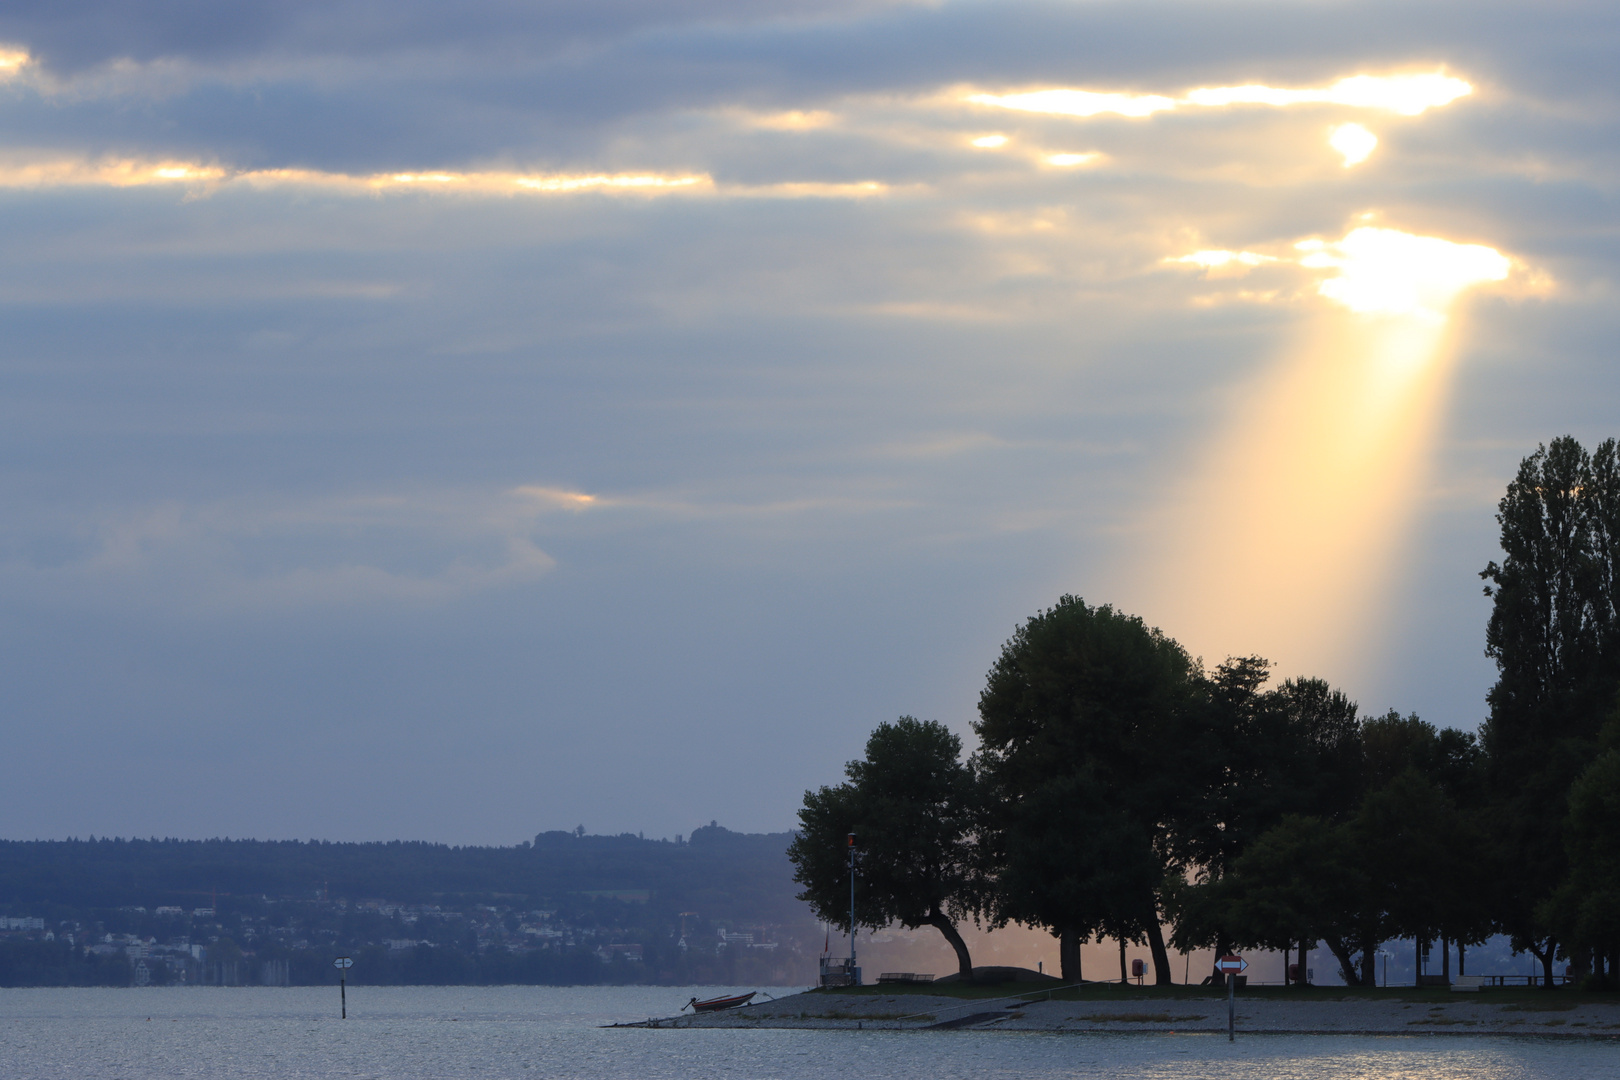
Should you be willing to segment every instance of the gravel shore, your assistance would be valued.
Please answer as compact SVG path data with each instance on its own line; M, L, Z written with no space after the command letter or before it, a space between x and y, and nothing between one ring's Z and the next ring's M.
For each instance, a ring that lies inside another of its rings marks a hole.
M903 1030L980 1030L1055 1032L1225 1032L1227 1024L1227 999L1213 995L1096 1000L1015 1001L906 994L835 994L820 992L794 995L724 1013L682 1017L656 1023L663 1027ZM1370 999L1363 996L1338 996L1329 988L1308 1000L1237 995L1236 1030L1253 1034L1472 1034L1620 1038L1620 1003L1560 994L1541 1000L1525 1000L1526 995L1456 994L1437 1000Z

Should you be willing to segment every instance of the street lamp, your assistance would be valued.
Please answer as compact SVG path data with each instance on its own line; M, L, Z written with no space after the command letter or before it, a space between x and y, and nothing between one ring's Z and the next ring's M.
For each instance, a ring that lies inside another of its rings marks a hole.
M849 974L852 981L858 985L855 938L856 932L855 897L855 859L858 843L856 834L852 832L847 836L850 876L850 916L849 927L850 945Z

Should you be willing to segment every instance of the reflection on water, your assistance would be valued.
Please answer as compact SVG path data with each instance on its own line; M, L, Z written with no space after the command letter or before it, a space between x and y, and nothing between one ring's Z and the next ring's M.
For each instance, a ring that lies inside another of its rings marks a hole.
M336 1019L336 989L0 990L0 1072L9 1080L104 1078L387 1078L391 1080L478 1078L805 1080L859 1077L927 1080L1121 1077L1186 1080L1405 1080L1512 1080L1550 1078L1573 1080L1615 1075L1615 1044L1481 1037L1248 1036L1231 1045L1221 1036L884 1032L601 1030L599 1023L671 1014L689 997L733 988L361 988L351 989L349 1020Z

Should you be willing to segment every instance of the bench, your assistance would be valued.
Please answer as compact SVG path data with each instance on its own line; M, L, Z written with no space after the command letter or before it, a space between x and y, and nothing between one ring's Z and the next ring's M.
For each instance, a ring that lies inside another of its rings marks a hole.
M1483 990L1488 983L1487 976L1474 976L1458 975L1451 985L1452 992L1478 992Z
M905 972L891 972L889 973L881 973L878 978L878 984L921 983L932 983L936 977L932 974L921 974Z

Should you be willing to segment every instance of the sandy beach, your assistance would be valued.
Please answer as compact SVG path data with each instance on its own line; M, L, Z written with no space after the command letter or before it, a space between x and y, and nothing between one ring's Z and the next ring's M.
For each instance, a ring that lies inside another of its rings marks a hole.
M1227 998L1212 992L1133 992L1114 989L1110 994L1063 1000L1025 1000L932 995L925 993L807 992L717 1014L687 1016L653 1023L665 1027L1019 1031L1038 1032L1224 1032L1227 1027ZM1241 1034L1481 1034L1551 1037L1620 1038L1620 1000L1566 992L1510 991L1463 993L1387 990L1374 995L1340 993L1333 987L1300 993L1239 992L1236 1003L1236 1030Z

